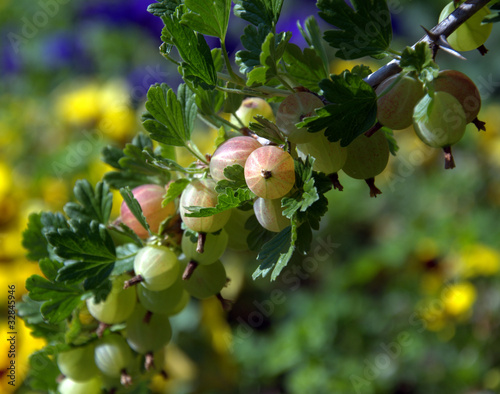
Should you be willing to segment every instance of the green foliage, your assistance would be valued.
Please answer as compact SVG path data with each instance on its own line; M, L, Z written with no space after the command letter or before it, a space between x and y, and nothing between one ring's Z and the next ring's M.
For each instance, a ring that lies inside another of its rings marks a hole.
M280 16L283 0L257 0L253 1L249 0L235 0L234 14L256 26L265 26L268 31L273 30Z
M366 83L359 74L363 69L353 69L352 73L347 70L338 75L331 75L329 79L323 79L319 84L323 92L326 99L330 103L316 111L316 116L309 117L298 125L300 127L307 127L310 132L318 132L326 128L325 134L331 142L340 140L341 146L347 146L357 137L369 129L375 122L377 109L376 102L377 98L375 93L371 86Z
M291 37L291 33L286 32L276 36L272 33L269 33L266 37L262 45L259 60L260 58L260 66L255 67L248 74L247 86L252 86L256 84L266 84L275 78L279 77L278 63L284 54L287 44Z
M336 56L343 59L357 59L366 56L384 56L392 40L392 30L390 14L385 0L357 0L352 2L354 9L342 0L318 0L317 7L320 9L319 16L329 23L338 28L338 30L329 30L324 33L324 38L332 47L340 49L336 52Z
M89 222L95 220L99 223L106 224L110 217L112 205L112 195L107 184L100 181L96 186L95 190L87 180L81 180L76 182L73 192L79 204L71 202L67 203L64 208L64 211L69 218Z
M184 4L190 11L182 15L181 22L187 25L199 33L217 37L224 41L226 35L231 7L231 0L186 0Z
M190 81L196 85L200 84L208 88L215 86L217 81L217 77L210 49L202 34L197 34L189 27L180 23L184 13L182 6L177 8L175 12L170 15L164 15L162 19L165 25L164 32L168 33L168 37L162 34L162 40L168 39L166 43L174 45L177 49L183 61L180 66L180 71L186 81Z

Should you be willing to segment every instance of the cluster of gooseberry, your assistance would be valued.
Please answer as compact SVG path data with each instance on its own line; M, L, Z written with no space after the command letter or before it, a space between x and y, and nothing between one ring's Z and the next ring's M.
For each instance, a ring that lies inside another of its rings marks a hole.
M414 72L391 76L376 87L378 123L370 130L358 136L347 146L329 140L323 131L313 133L297 126L325 105L325 99L301 87L281 101L275 115L272 107L265 100L253 97L245 100L230 120L232 124L241 124L244 135L233 136L218 146L205 169L189 179L180 197L163 204L169 185L145 184L132 190L133 197L139 204L149 228L145 228L126 203L121 206L120 222L132 230L144 243L134 256L133 271L111 276L112 289L104 300L86 299L86 310L99 324L97 338L83 345L66 348L58 353L57 364L64 377L59 384L59 393L101 393L104 386L109 393L124 385L129 387L159 371L164 374L164 351L172 336L170 317L179 313L186 307L191 298L201 299L216 296L227 310L231 305L220 293L229 281L221 259L226 249L247 250L250 231L245 225L253 216L264 229L276 233L285 230L292 222L284 214L283 199L296 191L296 162L314 157L313 170L326 174L336 189L343 190L338 175L340 171L355 179L366 180L373 198L382 192L375 186L374 178L382 172L388 164L390 149L386 134L379 129L383 126L395 130L405 129L412 125L417 135L426 145L445 150L445 168L455 167L450 147L463 137L466 125L471 122L481 129L485 125L477 119L481 103L478 89L468 77L457 71L445 70L423 83ZM234 166L242 166L246 186L255 196L242 206L208 216L194 217L190 207L215 208L218 203L217 183L228 180L225 170ZM481 21L487 12L486 8L461 26L448 39L450 46L461 51L482 47L491 30L491 25L482 25ZM281 144L261 138L247 129L256 115L262 115L275 125ZM440 19L444 18L454 9L453 1L443 10Z
M457 143L464 135L468 123L474 123L478 129L484 129L484 123L476 119L482 103L479 92L472 80L462 73L455 70L442 70L431 82L425 85L412 75L392 76L380 84L376 91L379 96L377 112L378 124L373 130L381 126L385 126L395 130L404 129L412 125L418 137L427 145L434 148L442 148L445 153L445 168L454 168L455 164L451 152L451 146Z
M295 158L314 157L313 169L329 176L336 188L342 190L337 173L342 170L349 177L365 180L370 187L370 195L375 196L381 192L374 186L374 177L382 172L388 163L389 146L385 133L380 131L360 135L345 148L338 142L330 142L323 133L312 133L296 126L305 118L313 115L325 102L317 95L304 90L290 95L280 103L275 118L271 107L264 99L254 98L246 99L241 108L239 120L246 127L256 114L262 113L275 122L285 144L280 146L251 134L229 138L216 149L203 176L192 178L176 201L161 205L169 186L149 184L131 190L149 226L148 232L124 201L119 219L146 243L135 255L133 273L125 273L112 278L113 287L106 299L97 303L92 298L87 300L87 310L100 324L98 341L60 353L58 357L59 368L66 377L60 384L60 392L97 392L94 387L116 388L120 384L130 385L151 373L162 369L163 352L172 335L169 317L183 310L191 297L202 299L216 295L226 309L231 303L221 297L220 292L228 281L221 258L227 248L248 250L246 222L253 214L264 229L273 232L280 232L290 225L290 220L283 215L282 198L293 192L296 185ZM411 74L390 77L377 87L379 124L397 130L413 125L418 136L428 145L445 149L451 159L449 147L461 138L468 122L476 122L480 104L479 92L470 79L458 71L440 71L436 78L426 86ZM242 166L246 184L256 197L245 209L235 208L204 217L190 217L190 207L213 208L218 204L217 182L227 180L224 169L235 165ZM167 237L163 226L167 219L177 226ZM107 327L125 323L123 330L106 330Z

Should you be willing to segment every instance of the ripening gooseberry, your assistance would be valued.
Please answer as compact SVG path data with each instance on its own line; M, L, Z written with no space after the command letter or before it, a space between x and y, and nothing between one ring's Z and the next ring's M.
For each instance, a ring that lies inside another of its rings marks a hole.
M215 234L213 233L208 233L204 241L204 250L202 254L197 252L198 237L191 233L185 231L183 235L181 244L182 250L187 259L192 260L199 264L208 265L217 261L223 255L226 250L228 241L228 235L224 229Z
M469 51L477 48L484 44L490 35L492 30L492 23L482 23L485 16L489 15L490 11L488 7L483 7L469 18L462 24L451 34L446 38L452 48L458 51ZM449 16L456 8L453 1L445 6L441 12L439 19L439 23Z
M237 117L240 119L245 127L248 127L250 122L255 122L255 116L260 115L274 123L275 119L274 114L270 105L264 99L256 97L250 97L243 100L239 108L236 112ZM231 122L237 125L239 124L238 120L231 114Z
M264 146L252 152L248 158L244 170L245 178L247 185L253 193L260 197L271 199L281 198L291 190L295 182L294 161L289 153L275 146Z
M143 286L153 291L159 291L167 288L174 284L179 274L180 266L176 254L167 247L163 246L150 245L142 248L136 255L134 261L134 270L137 278Z
M131 367L134 360L132 351L124 338L119 334L113 333L100 339L96 345L94 355L95 362L100 371L107 376L115 378L120 377L127 368Z
M262 146L257 140L251 137L241 136L229 139L218 147L211 158L210 163L210 173L213 179L216 181L227 179L224 175L224 170L226 167L238 164L243 167L249 155L256 149Z
M155 291L150 290L143 286L137 286L137 293L140 304L144 306L150 312L171 315L177 308L182 299L185 290L182 284L182 279L180 271L174 284L163 290Z
M297 143L307 143L312 134L307 131L307 128L297 128L295 124L302 122L305 118L310 117L315 115L315 110L324 106L324 104L321 99L312 93L304 92L299 92L290 95L282 101L278 109L276 120L276 124L286 136L290 142Z
M136 187L132 191L133 196L138 202L142 209L144 217L149 225L152 232L157 233L162 222L170 216L174 215L176 210L175 203L172 201L164 207L162 207L163 196L166 194L166 188L155 184L147 184ZM123 223L129 227L136 233L138 237L143 239L148 237L149 233L140 223L133 214L127 204L123 200L121 207L121 219Z
M69 350L61 352L57 355L57 364L62 374L74 381L83 382L91 379L99 372L94 360L94 344L87 344L89 345L75 347Z
M477 116L481 107L481 99L479 91L473 81L466 75L461 72L454 70L443 70L438 73L438 77L433 80L432 84L435 91L442 91L450 94L458 100L464 109L466 117L466 123L472 122Z
M133 311L136 303L136 293L134 288L124 289L123 287L125 280L132 278L127 274L122 274L112 280L112 289L105 300L95 304L95 300L93 297L86 300L87 309L94 318L99 321L106 324L116 324L125 321Z
M462 138L466 129L466 117L462 106L458 100L450 94L443 91L436 91L432 96L426 95L418 104L415 108L414 115L414 129L418 137L426 144L435 148L444 148L445 152L445 168L454 168L454 163L450 147Z
M329 141L323 133L318 133L314 134L311 134L311 138L307 143L297 144L296 148L299 156L304 159L309 155L315 158L313 169L316 171L322 172L328 175L338 172L344 164L347 156L346 148L341 146L339 141L333 142Z
M189 278L184 280L183 283L185 288L190 295L196 298L201 299L207 298L215 295L219 293L225 285L227 281L226 272L223 264L219 261L209 265L200 265L193 271Z
M82 381L77 381L70 379L72 378L67 377L60 382L56 391L60 394L101 394L102 392L101 385L102 387L102 381L100 376L94 376L88 380Z
M275 232L279 232L286 228L286 227L290 226L290 220L282 214L283 210L280 199L273 199L273 200L261 198L257 198L254 204L254 211L257 219L261 226L270 231Z
M179 208L182 220L186 226L193 231L205 233L215 232L219 230L225 225L228 220L230 215L230 211L224 211L208 217L189 217L185 215L191 212L185 207L194 206L198 206L206 208L215 207L217 203L218 194L215 190L216 182L211 179L195 179L185 188L181 196Z
M347 159L342 169L349 177L356 179L364 179L370 187L370 196L374 197L382 192L374 186L374 177L381 173L387 165L390 153L388 143L384 133L381 131L377 131L370 138L362 134L353 140L347 147Z
M140 304L137 305L133 313L127 320L126 332L125 335L127 342L132 349L141 354L151 353L160 349L168 344L172 336L172 331L168 316L165 314L157 314L149 312Z
M393 75L385 80L377 87L376 92L379 97L377 101L377 117L380 124L389 128L396 130L404 129L412 125L413 118L413 110L415 106L421 99L425 93L422 83L414 77L407 75L402 76L398 75Z

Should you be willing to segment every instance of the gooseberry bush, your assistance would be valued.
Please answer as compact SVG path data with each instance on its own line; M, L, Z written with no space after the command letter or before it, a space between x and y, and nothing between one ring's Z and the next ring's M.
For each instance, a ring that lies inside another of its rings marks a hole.
M95 186L82 179L74 187L75 201L66 203L63 213L32 213L23 241L30 259L38 261L42 274L26 279L28 293L18 311L36 336L45 338L48 346L32 356L32 365L45 363L43 376L34 368L29 381L34 390L95 393L145 389L153 374L167 375L163 363L165 348L173 335L169 318L181 312L191 300L217 296L225 310L232 305L219 294L229 281L224 265L225 249L254 251L258 264L252 278L267 277L275 280L294 254L307 254L322 216L328 211L327 193L339 193L343 188L340 180L345 176L366 181L372 198L382 193L374 181L397 151L397 134L411 126L424 144L444 150L446 169L455 167L450 147L460 141L469 122L484 131L486 125L478 119L481 102L478 90L467 76L456 70L441 70L434 59L441 48L450 55L477 48L485 55L485 43L498 16L490 11L485 0L450 3L436 19L441 21L418 42L399 51L390 47L392 36L389 8L384 0L357 0L350 6L342 0L318 0L319 16L333 27L323 33L314 17L308 17L299 29L307 44L303 50L290 42L291 33L275 30L284 0L244 0L230 1L161 0L150 5L148 11L164 21L159 54L177 67L184 81L176 89L161 83L150 87L142 119L145 133L138 134L124 149L108 146L102 152L104 162L114 168ZM367 56L391 60L376 72L361 63L338 74L329 74L330 46L336 58L352 60ZM218 130L215 152L201 152L191 138L197 118ZM230 59L225 42L231 12L248 23L241 35L242 48ZM123 198L119 218L111 218L112 189L119 190ZM186 167L177 162L174 147L186 148L196 159ZM204 36L218 37L221 46L210 49Z

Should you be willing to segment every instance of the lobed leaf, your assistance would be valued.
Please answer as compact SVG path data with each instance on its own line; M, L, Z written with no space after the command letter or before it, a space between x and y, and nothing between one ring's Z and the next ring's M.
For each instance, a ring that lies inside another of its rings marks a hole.
M319 84L324 93L325 99L331 103L321 108L316 110L316 116L310 116L296 126L301 127L307 127L309 132L317 132L325 130L325 134L331 142L340 140L341 146L347 146L357 137L369 129L374 123L376 119L377 105L377 97L371 86L366 83L360 75L345 70L344 72L338 75L331 75L329 79L324 79Z
M392 29L390 12L385 0L352 0L353 9L343 0L318 0L317 6L320 10L319 15L324 20L337 28L337 30L329 30L324 33L324 39L334 48L340 49L335 54L335 56L347 60L360 58L366 56L377 56L384 55L390 44L392 39Z

